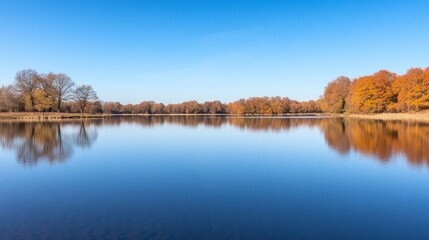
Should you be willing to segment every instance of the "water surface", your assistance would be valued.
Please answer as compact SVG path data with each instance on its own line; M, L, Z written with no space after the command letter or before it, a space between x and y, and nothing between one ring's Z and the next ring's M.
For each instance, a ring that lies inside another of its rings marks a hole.
M131 117L99 120L49 122L0 122L0 239L415 239L429 239L429 203L429 124L326 118L166 117Z

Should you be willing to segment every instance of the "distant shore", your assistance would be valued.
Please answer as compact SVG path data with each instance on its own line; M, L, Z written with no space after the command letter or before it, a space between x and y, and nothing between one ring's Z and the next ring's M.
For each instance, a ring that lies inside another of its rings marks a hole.
M269 117L292 116L321 116L325 114L319 113L299 113L295 114L273 115L248 115L226 114L91 114L69 113L57 113L51 112L47 113L31 112L23 112L11 113L0 113L0 120L47 120L70 119L84 119L113 117L150 116L239 116L248 117L252 116L257 117Z
M109 117L122 117L129 116L127 117L138 116L223 116L260 117L270 117L293 116L315 116L338 117L362 119L375 120L399 120L410 121L429 122L429 111L422 111L424 112L410 113L391 113L369 114L338 114L316 113L294 114L272 115L247 115L225 114L90 114L68 113L40 113L36 112L14 113L0 113L0 120L50 120L73 119L97 119Z
M48 113L26 112L18 112L16 113L0 113L0 119L5 120L45 120L66 119L70 119L89 118L101 118L104 116L100 114L89 114L67 113Z

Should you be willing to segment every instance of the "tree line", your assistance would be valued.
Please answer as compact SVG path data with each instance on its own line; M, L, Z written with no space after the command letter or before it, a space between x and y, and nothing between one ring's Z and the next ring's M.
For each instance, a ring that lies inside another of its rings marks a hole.
M321 99L322 106L321 107L323 112L338 113L350 112L351 113L361 113L368 114L373 113L396 112L414 112L429 109L429 67L425 69L419 68L409 69L404 75L400 75L384 70L377 72L372 75L360 77L352 81L346 77L340 77L328 84Z
M413 68L401 76L385 70L380 71L372 75L360 77L351 81L348 77L342 76L329 83L325 88L323 94L318 100L302 101L293 100L286 97L252 97L228 103L224 103L220 101L209 101L202 103L195 101L188 101L176 104L165 104L152 101L144 101L138 104L128 104L124 105L118 102L103 102L99 100L96 93L90 85L77 86L70 77L62 73L56 73L40 74L31 69L19 71L15 77L15 81L12 85L0 87L0 112L55 112L103 114L207 114L274 115L308 113L365 113L363 114L390 112L412 112L429 109L429 69Z
M98 101L97 95L91 86L87 85L76 86L74 82L68 75L61 73L53 73L41 74L32 69L27 69L16 72L15 82L11 85L0 88L0 111L7 112L68 112L78 112L83 113L88 110L88 106L93 105Z
M288 98L272 97L252 97L247 99L243 99L227 104L220 101L207 101L203 103L199 103L196 101L187 101L182 103L165 105L162 103L158 103L151 101L144 101L139 104L131 104L123 105L118 102L106 102L102 104L104 113L109 114L231 114L250 115L255 114L268 115L294 113L312 113L321 112L319 105L316 101L300 102Z

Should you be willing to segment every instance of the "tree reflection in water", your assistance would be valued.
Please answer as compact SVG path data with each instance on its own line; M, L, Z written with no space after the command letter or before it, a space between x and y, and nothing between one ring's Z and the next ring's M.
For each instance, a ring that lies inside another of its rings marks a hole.
M299 118L241 117L196 117L190 116L186 117L170 116L150 116L146 117L125 117L69 122L38 122L34 123L14 122L0 122L0 143L3 148L16 150L18 161L25 165L35 164L40 160L56 161L61 162L69 158L72 154L75 147L83 148L91 146L97 139L97 127L101 125L114 126L126 123L136 124L145 127L168 124L172 124L190 127L206 126L218 128L224 125L230 125L245 130L283 132L302 126L320 129L323 133L327 144L341 154L347 154L351 151L356 151L363 154L373 156L381 162L388 162L394 155L402 154L406 157L409 164L417 166L429 165L429 125L421 123L390 121L362 120L337 118L321 118L317 117ZM68 132L63 132L63 128L70 128Z
M97 133L93 127L90 132L88 129L92 123L88 121L81 121L77 122L0 122L0 143L3 148L12 149L16 151L17 161L23 165L35 165L41 160L46 160L50 162L62 162L68 159L72 154L75 146L82 147L89 147L94 143L97 137ZM71 127L68 131L64 132L62 128Z

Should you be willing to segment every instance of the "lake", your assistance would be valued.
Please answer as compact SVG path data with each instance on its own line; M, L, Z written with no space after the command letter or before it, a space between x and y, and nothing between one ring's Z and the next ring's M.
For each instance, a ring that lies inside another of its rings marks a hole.
M52 122L0 122L0 239L253 239L429 239L429 125L409 122L392 122L314 117L167 117L130 117Z

